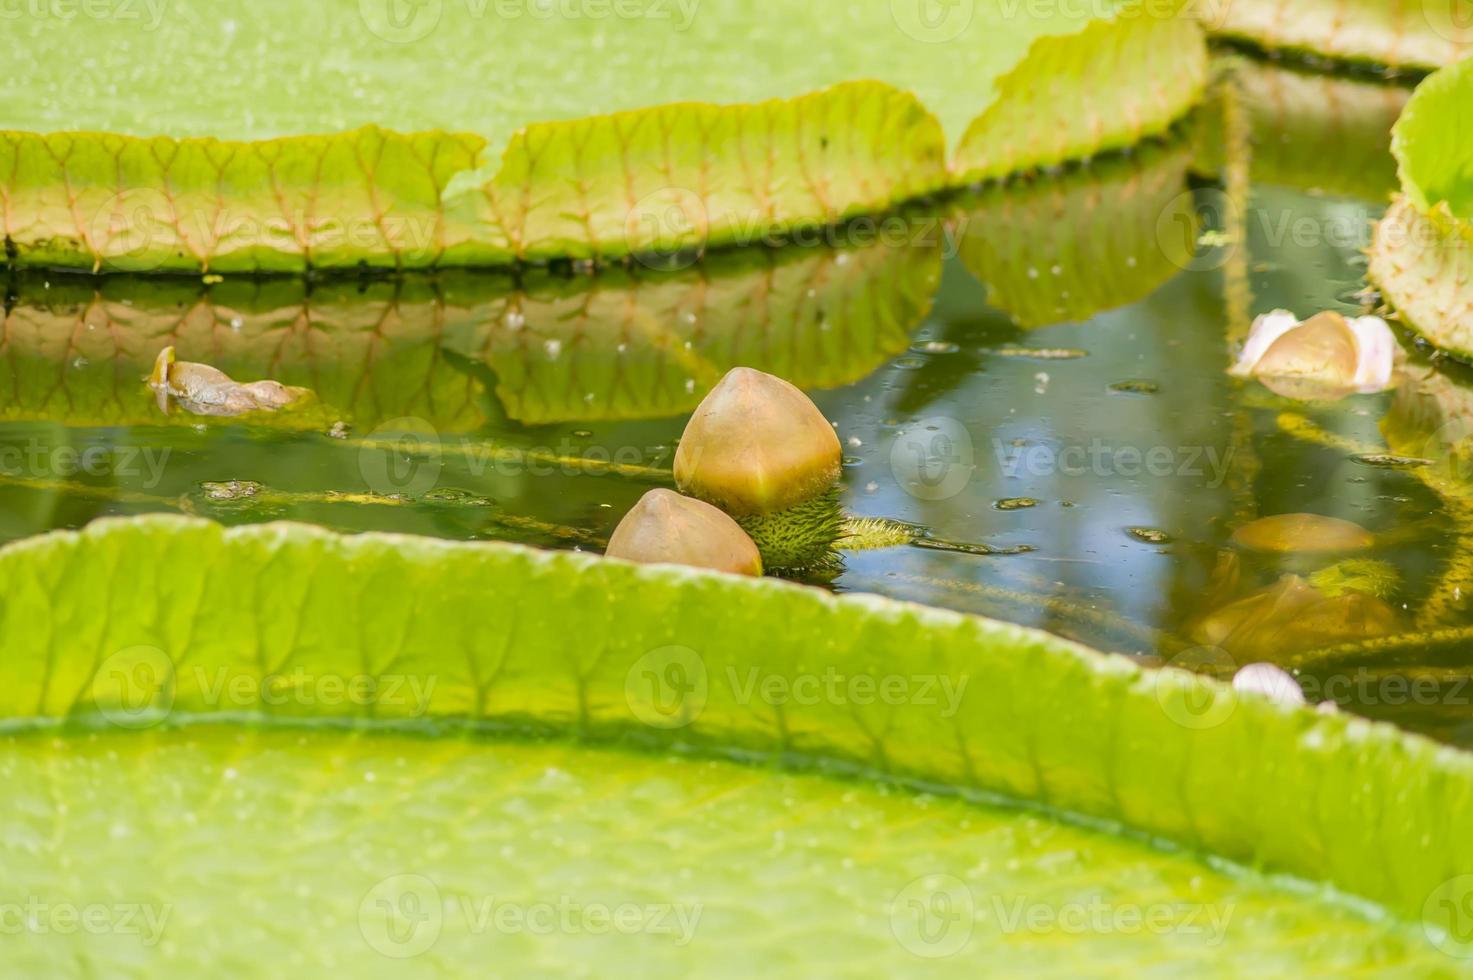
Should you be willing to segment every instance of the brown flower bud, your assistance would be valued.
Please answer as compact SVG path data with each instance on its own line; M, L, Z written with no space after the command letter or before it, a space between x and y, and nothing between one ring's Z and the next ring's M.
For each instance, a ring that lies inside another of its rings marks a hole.
M1390 606L1375 596L1354 592L1328 597L1296 575L1285 575L1275 584L1213 611L1191 626L1189 635L1196 642L1222 648L1234 657L1261 659L1284 655L1286 651L1303 650L1395 634L1401 627L1398 616Z
M761 576L762 564L757 547L736 522L716 507L665 489L655 489L646 493L621 521L609 541L605 556L644 563L671 563L711 569L730 573Z
M1322 312L1305 321L1273 342L1254 368L1254 373L1265 386L1285 397L1311 399L1336 399L1354 391L1359 359L1357 341L1345 318L1337 312Z
M800 504L826 492L841 475L842 449L833 428L805 393L785 380L748 368L740 367L731 369L697 407L682 436L674 461L675 480L682 491L710 502L737 517L768 514Z

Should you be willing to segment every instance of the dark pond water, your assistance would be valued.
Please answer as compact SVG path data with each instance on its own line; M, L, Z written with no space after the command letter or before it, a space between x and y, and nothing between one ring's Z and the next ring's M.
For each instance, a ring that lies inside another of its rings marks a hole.
M111 514L182 511L233 523L293 518L348 531L378 530L597 550L622 514L650 486L668 485L673 448L690 410L727 368L744 363L785 377L810 391L846 445L846 505L853 514L906 521L924 529L914 545L851 553L833 589L876 592L1042 627L1109 650L1217 670L1265 659L1297 670L1310 698L1473 745L1473 618L1463 593L1473 587L1473 481L1456 453L1473 381L1405 341L1409 360L1397 390L1327 402L1297 402L1226 373L1253 316L1273 309L1362 311L1362 245L1395 180L1385 140L1406 90L1244 65L1230 112L1207 111L1170 141L1066 173L1036 178L772 249L714 256L683 270L611 269L597 275L452 273L395 283L137 281L14 275L7 290L0 383L0 538L11 540ZM243 380L271 377L315 391L310 407L250 421L163 413L142 381L158 351L167 345ZM1371 532L1375 545L1354 556L1261 558L1233 546L1233 530L1261 517L1301 512L1346 519Z

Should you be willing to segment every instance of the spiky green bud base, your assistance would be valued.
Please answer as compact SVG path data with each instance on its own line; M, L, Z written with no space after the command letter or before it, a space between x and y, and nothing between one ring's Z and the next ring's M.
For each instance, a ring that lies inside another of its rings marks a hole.
M835 547L841 551L859 551L892 548L911 544L925 532L921 526L884 518L866 517L847 517L845 521L842 535Z
M737 518L737 523L746 531L760 551L764 568L770 573L809 575L840 570L844 562L834 547L845 532L845 516L840 506L841 492L837 485L827 491L804 502L770 514Z

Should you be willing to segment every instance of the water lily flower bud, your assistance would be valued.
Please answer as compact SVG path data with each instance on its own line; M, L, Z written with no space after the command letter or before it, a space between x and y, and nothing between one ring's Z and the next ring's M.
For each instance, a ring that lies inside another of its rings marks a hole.
M843 450L834 429L806 394L781 378L739 366L729 371L696 408L681 438L674 461L675 479L682 490L718 505L734 516L769 514L799 504L827 490L839 477Z
M1251 551L1286 554L1310 554L1341 553L1367 550L1374 545L1374 535L1357 524L1341 519L1306 513L1292 513L1261 518L1238 528L1231 537L1232 542Z
M1232 687L1240 693L1255 693L1285 704L1304 704L1306 700L1299 684L1290 674L1273 664L1265 662L1248 664L1238 671L1233 678Z
M1287 397L1314 399L1336 399L1355 392L1375 392L1390 387L1400 349L1390 328L1378 317L1359 317L1349 320L1334 311L1322 312L1300 323L1289 311L1277 310L1256 319L1239 359L1229 372L1236 376L1254 376L1273 391Z
M762 575L762 561L756 545L733 519L716 507L665 489L654 489L645 494L620 522L609 541L605 556L644 563L670 563L705 568L731 573L758 576Z
M837 486L842 464L842 450L834 429L806 394L784 380L752 369L739 367L730 370L697 407L682 436L674 461L674 476L681 491L718 506L737 520L758 546L767 569L803 572L836 568L840 562L833 547L844 527Z

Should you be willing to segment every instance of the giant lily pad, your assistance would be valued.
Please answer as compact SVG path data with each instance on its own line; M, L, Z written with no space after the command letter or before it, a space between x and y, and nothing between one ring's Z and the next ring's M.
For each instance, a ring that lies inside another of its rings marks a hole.
M1417 89L1394 128L1393 143L1402 189L1384 218L1377 226L1370 252L1368 275L1407 324L1438 346L1465 357L1473 356L1473 225L1473 145L1464 135L1473 123L1473 62L1473 58L1431 75Z
M910 0L831 9L793 0L700 4L646 0L572 12L535 5L262 0L225 18L206 0L178 0L132 30L112 19L27 17L11 22L0 131L0 217L12 263L94 269L248 271L501 264L566 256L588 257L755 241L774 230L833 222L942 187L1087 156L1163 131L1198 99L1207 69L1201 30L1177 2L1030 6L987 0L938 21ZM76 71L76 52L90 51L87 71ZM672 91L691 101L665 105Z
M1374 64L1409 70L1432 70L1455 62L1473 50L1473 5L1466 0L1202 0L1198 8L1206 14L1205 23L1217 34L1262 46L1353 62Z
M358 975L478 972L572 972L616 959L652 974L903 972L929 960L943 973L1218 971L1300 972L1310 965L1422 975L1453 974L1467 949L1459 918L1473 864L1467 816L1473 769L1467 757L1385 726L1283 706L1174 669L1156 673L1034 631L870 597L838 597L788 584L523 549L382 536L342 537L296 524L227 529L192 519L109 521L0 550L0 640L10 676L0 701L10 734L0 747L9 800L3 837L9 879L48 901L8 961L33 974L214 970L259 975L332 968ZM94 904L105 934L52 928L55 907ZM768 758L796 765L792 774L750 764Z

